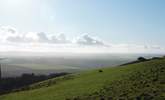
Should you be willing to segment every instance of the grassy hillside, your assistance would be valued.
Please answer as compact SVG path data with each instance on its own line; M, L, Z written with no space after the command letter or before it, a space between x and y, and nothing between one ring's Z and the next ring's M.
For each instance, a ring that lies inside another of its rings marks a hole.
M165 59L160 59L158 60L153 60L145 62L123 66L115 67L111 68L107 68L100 70L96 70L85 72L83 72L79 74L75 74L58 78L49 80L29 86L28 88L29 90L14 93L2 96L0 96L0 100L114 100L120 100L130 99L143 100L153 100L151 99L164 100L165 98Z

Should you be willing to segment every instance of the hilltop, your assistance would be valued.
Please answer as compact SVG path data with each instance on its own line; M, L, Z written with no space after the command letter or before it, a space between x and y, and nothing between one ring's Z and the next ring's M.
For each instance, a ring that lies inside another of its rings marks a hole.
M164 100L165 98L165 58L161 58L163 59L156 59L148 61L130 64L116 67L105 68L82 72L80 73L63 76L61 77L48 80L38 83L32 85L26 88L22 91L17 92L1 96L0 95L0 100L120 100L134 99L137 100Z

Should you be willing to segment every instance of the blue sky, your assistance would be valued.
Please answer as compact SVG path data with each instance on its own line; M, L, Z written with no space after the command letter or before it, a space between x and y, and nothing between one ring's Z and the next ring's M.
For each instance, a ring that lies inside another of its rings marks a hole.
M20 33L33 32L44 32L47 34L59 34L61 33L65 35L70 38L81 35L81 34L86 33L93 36L98 37L105 41L112 43L123 44L155 45L159 45L164 47L165 39L165 19L164 21L165 15L165 0L0 0L0 26L11 26L17 29Z

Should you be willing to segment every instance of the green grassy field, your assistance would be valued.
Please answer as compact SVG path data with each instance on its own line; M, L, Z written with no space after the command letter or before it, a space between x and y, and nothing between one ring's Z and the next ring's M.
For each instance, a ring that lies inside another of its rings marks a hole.
M23 91L0 96L0 100L129 100L127 99L134 100L132 99L139 100L165 100L165 59L161 59L157 60L153 60L129 65L110 68L104 68L100 70L102 70L100 73L99 69L88 71L61 77L34 84L25 89L28 89L24 91Z

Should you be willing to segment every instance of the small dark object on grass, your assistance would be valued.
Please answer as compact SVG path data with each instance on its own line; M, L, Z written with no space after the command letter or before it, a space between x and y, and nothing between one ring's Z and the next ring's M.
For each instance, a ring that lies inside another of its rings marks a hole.
M104 71L100 69L99 72L103 72Z
M100 98L100 100L106 100L104 98Z
M143 57L139 57L138 60L139 61L146 61L147 59Z

